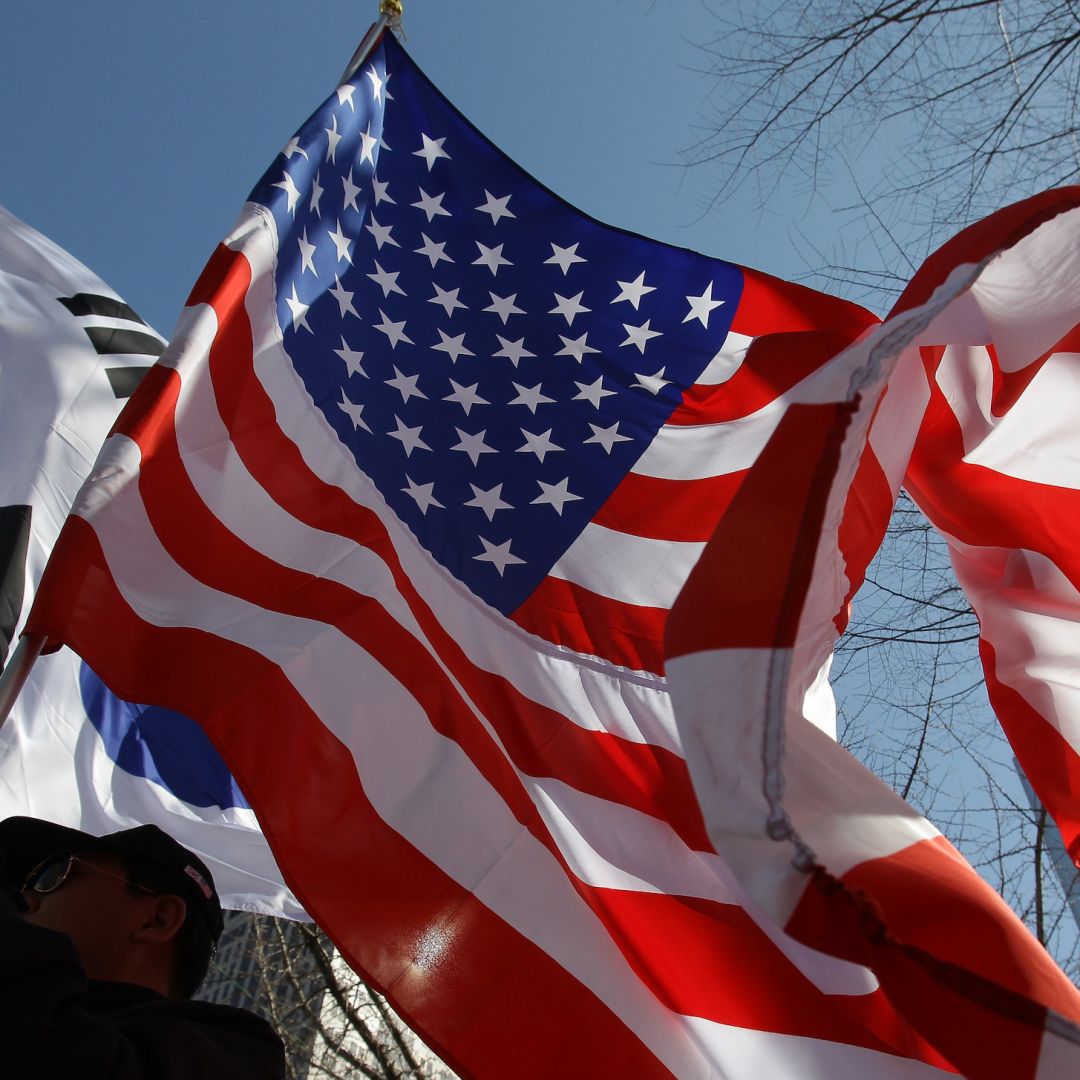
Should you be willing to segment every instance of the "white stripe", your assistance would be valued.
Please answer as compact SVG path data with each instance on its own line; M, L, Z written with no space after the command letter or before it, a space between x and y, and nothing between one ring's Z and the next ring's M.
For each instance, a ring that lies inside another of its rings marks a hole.
M999 254L983 269L967 294L956 298L918 338L922 345L985 345L993 342L1000 366L1007 372L1019 371L1055 346L1057 342L1077 324L1076 283L1080 275L1080 209L1072 209L1054 217Z
M1054 563L1045 556L1028 550L969 546L950 536L949 545L956 574L979 619L982 637L994 648L996 678L1015 691L1080 754L1080 690L1076 677L1080 645L1080 592Z
M136 484L116 481L111 502L88 499L82 509L94 527L120 592L140 617L156 625L190 625L244 645L277 664L302 697L351 751L364 791L382 818L440 868L592 990L677 1076L707 1076L716 1065L726 1072L749 1069L748 1051L758 1069L774 1055L789 1056L791 1038L747 1031L742 1040L730 1041L730 1027L688 1022L661 1005L639 982L601 924L574 890L551 854L517 822L458 745L435 732L419 703L384 668L333 628L263 610L206 587L179 568L161 547L145 515ZM821 1044L818 1076L836 1076L836 1068L878 1060L878 1055L837 1044ZM355 686L364 686L365 722L354 723L352 709ZM133 443L113 451L114 463L135 451ZM923 1067L904 1075L927 1075Z
M910 459L912 450L930 395L930 389L922 359L917 348L908 346L900 355L879 408L872 421L869 437L869 445L884 473L895 501Z
M645 538L613 530L590 522L550 570L550 576L575 583L603 596L628 604L666 609L670 608L705 547L704 542L682 542Z
M742 364L753 338L733 331L729 331L722 346L696 381L696 385L721 385L730 380Z
M988 468L1014 478L1071 489L1080 489L1080 452L1076 435L1076 417L1080 411L1080 356L1074 353L1054 353L1043 365L1005 416L994 416L990 410L994 375L991 357L983 347L948 347L937 372L938 382L962 430L966 462Z
M722 423L701 425L665 425L633 467L633 473L659 478L677 480L704 479L747 469L752 465L775 430L788 406L794 402L817 403L840 401L846 396L850 367L827 364L805 378L789 391L748 416Z

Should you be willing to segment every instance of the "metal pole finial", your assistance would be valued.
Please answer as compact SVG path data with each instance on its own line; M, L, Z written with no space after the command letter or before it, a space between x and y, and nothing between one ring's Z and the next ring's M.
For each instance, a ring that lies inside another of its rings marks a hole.
M403 0L380 0L379 10L381 15L386 18L390 28L401 33L401 23L403 15Z

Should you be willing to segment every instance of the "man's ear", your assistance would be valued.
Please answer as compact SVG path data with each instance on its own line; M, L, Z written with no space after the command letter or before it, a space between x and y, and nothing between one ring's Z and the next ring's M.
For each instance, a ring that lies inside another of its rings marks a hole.
M134 932L133 940L144 943L164 943L175 937L184 923L186 916L186 902L179 896L166 894L151 897L153 903L147 902L143 919Z

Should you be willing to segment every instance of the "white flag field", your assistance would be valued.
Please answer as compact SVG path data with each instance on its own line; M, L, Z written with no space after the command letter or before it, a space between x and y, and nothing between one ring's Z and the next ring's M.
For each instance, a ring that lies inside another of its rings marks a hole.
M1073 534L1080 473L1080 188L1048 192L969 228L928 260L884 323L836 299L599 224L553 196L470 127L387 34L362 71L333 93L276 158L195 287L174 339L119 420L119 396L162 341L84 267L9 215L0 221L0 401L4 441L27 474L0 489L10 513L9 565L31 537L9 622L75 651L42 658L0 737L0 813L32 813L96 832L152 820L206 857L230 906L316 918L348 961L462 1074L481 1076L1058 1077L1080 1073L1080 994L1023 925L936 828L836 743L828 663L902 482L947 540L958 577L977 612L989 698L1038 797L1054 816L1074 860L1080 852L1080 543Z
M0 660L21 631L46 562L75 497L119 411L166 344L108 285L56 244L0 206L0 514ZM200 854L211 868L227 907L295 916L302 912L286 889L253 814L209 741L192 722L160 710L146 710L117 699L73 652L65 649L36 666L0 733L0 819L25 813L98 834L146 823L155 823Z

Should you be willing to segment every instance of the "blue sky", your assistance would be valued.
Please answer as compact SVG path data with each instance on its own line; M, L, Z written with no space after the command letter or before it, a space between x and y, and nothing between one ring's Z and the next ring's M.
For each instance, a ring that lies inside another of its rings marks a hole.
M183 301L213 247L233 222L247 193L297 126L332 90L355 45L378 12L375 0L313 0L303 5L276 0L191 0L181 5L135 3L131 0L38 0L17 6L5 17L6 57L0 75L4 146L0 202L81 258L164 334L170 334ZM519 4L487 0L406 0L406 47L445 94L495 142L556 192L601 220L787 277L806 271L796 243L800 234L826 246L837 227L826 203L786 189L762 211L750 187L708 211L717 175L678 167L682 152L695 142L708 114L707 97L726 89L701 73L700 49L720 30L716 18L698 0L555 0Z

